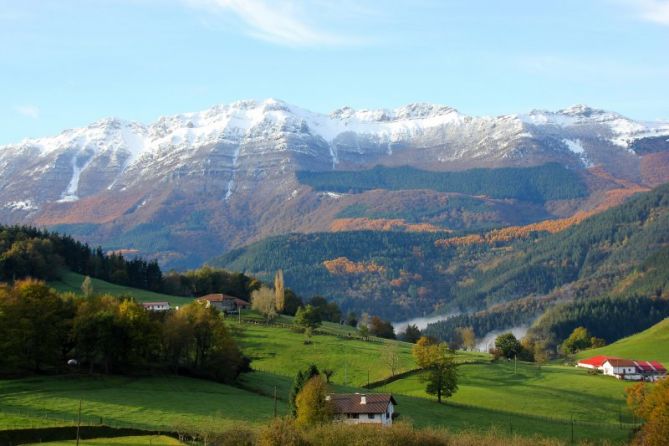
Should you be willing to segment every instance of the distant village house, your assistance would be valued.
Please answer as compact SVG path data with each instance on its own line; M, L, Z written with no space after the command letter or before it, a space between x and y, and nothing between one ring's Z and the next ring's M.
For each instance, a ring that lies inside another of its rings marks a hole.
M600 371L605 375L616 377L618 379L634 381L654 381L666 377L667 373L667 369L658 361L641 361L600 355L579 361L576 367L586 368Z
M167 311L171 309L169 302L145 302L141 304L146 310L150 311L154 311L158 312Z
M332 401L335 416L335 420L349 424L354 424L371 423L385 425L391 425L395 416L395 407L397 403L391 394L356 394L331 394L327 396L328 401Z
M204 304L208 307L211 306L225 313L236 313L241 309L245 309L249 307L249 303L241 299L231 296L219 293L214 294L209 294L197 299L197 301Z

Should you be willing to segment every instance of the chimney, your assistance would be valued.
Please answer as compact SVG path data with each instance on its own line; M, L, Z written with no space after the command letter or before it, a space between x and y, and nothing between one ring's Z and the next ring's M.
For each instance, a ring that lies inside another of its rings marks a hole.
M366 395L362 394L364 395L361 395L360 402L361 405L366 405L367 400L366 399Z

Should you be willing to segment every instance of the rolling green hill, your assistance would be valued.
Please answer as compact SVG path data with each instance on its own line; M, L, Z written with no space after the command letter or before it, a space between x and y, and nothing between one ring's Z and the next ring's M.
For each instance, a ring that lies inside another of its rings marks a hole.
M192 302L191 298L175 296L114 284L99 279L91 278L94 291L99 294L109 294L115 296L130 296L135 298L138 302L165 301L169 302L172 306L183 305ZM81 286L85 276L71 272L63 272L61 278L48 282L50 286L60 292L73 292L81 295Z
M600 355L616 356L629 359L648 360L657 360L661 362L666 366L669 366L669 317L659 323L644 331L622 339L605 347L582 351L575 356L580 359Z

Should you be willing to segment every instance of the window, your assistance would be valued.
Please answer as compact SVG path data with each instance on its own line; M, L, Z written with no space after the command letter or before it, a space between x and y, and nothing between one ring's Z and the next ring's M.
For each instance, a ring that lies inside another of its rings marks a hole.
M373 414L367 414L368 419L374 419L375 415Z
M360 416L356 413L357 414L351 414L351 418L356 419L360 418L358 417Z

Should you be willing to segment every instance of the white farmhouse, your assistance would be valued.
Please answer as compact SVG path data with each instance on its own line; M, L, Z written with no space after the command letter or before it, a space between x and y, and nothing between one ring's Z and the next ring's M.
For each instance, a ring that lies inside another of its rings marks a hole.
M640 381L644 377L640 374L634 361L626 359L608 358L602 366L602 370L603 374L615 377L619 379L635 381Z
M397 403L391 394L356 394L332 394L327 396L327 400L332 402L336 420L349 424L371 423L384 425L391 425L395 414L394 409Z

